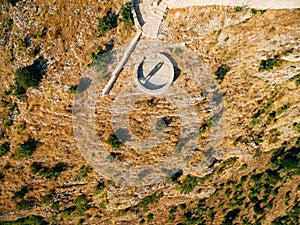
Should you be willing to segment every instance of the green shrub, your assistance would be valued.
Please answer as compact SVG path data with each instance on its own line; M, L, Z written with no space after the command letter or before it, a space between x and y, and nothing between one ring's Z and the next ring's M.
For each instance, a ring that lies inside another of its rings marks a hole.
M37 145L38 142L32 139L28 139L27 141L22 144L18 144L17 148L16 153L17 158L23 158L30 157L36 149Z
M203 134L212 127L213 127L214 123L213 119L211 117L210 119L204 120L204 121L199 129L198 133L200 134L198 135L202 135Z
M0 173L0 180L1 182L4 178L5 176L1 171Z
M254 15L258 13L262 14L266 12L266 10L261 10L251 9L252 16L253 15Z
M0 225L48 225L49 223L44 220L43 217L38 216L34 215L33 215L26 217L22 218L12 221L5 221L1 222L0 220Z
M222 221L222 225L233 224L233 220L237 218L241 210L238 208L236 209L234 209L228 212L225 216L225 218L223 222Z
M11 19L7 19L6 21L6 25L9 30L11 30L13 25L13 19L9 18Z
M186 208L186 204L184 203L180 204L178 206L181 210L185 210Z
M282 180L282 179L277 171L267 170L263 177L264 179L264 183L272 185L274 185L278 182Z
M184 51L180 48L176 48L174 51L174 53L178 56L179 55Z
M128 25L132 25L134 24L132 12L133 8L133 4L132 6L131 2L129 2L127 3L123 5L122 5L120 13L121 15L120 21L123 22Z
M63 217L70 216L72 213L73 212L77 209L76 208L75 206L71 206L71 207L64 209L61 213L61 214Z
M296 132L300 133L300 123L294 122L292 128L293 126L293 128Z
M183 170L181 169L179 170L173 174L172 173L171 180L173 183L174 183L178 181L179 177L183 175Z
M57 210L58 210L59 206L59 202L54 202L51 206L52 209Z
M261 208L259 203L256 203L253 208L254 212L257 214L263 214L264 212L263 208Z
M77 89L77 85L74 85L70 87L68 91L70 93L75 94Z
M299 149L295 148L292 149L286 153L284 157L280 160L280 165L284 168L288 170L291 170L300 168L300 160Z
M248 166L247 163L246 163L242 164L243 165L239 168L239 172L240 171L246 170Z
M151 204L155 202L158 202L159 199L163 197L163 192L155 192L154 194L144 197L141 201L139 205L145 210L147 209L149 204Z
M90 167L82 166L81 166L79 170L79 173L77 177L77 180L85 179L88 177L88 173L92 170L91 169Z
M147 216L147 220L149 221L153 220L153 213L149 213Z
M183 180L179 187L180 192L184 194L188 194L193 191L196 185L198 184L199 180L197 177L189 175L187 175Z
M106 209L106 202L100 202L99 205L100 208L102 209Z
M93 195L97 195L101 193L102 191L103 189L104 191L105 185L104 187L104 182L103 181L99 181L97 184L97 185L94 186L92 190Z
M98 30L102 35L106 35L104 34L112 29L112 27L110 23L108 18L107 17L103 17L103 18L98 20Z
M169 220L170 222L174 222L175 218L175 214L177 210L178 209L174 206L173 205L169 211Z
M276 115L280 115L287 111L290 107L290 105L288 104L284 105L282 107L277 110L276 111Z
M275 116L276 118L276 112L274 111L272 111L269 115L267 119L266 124L270 124L274 122L275 120L276 122Z
M244 8L245 7L235 7L235 12L242 12Z
M60 175L66 168L66 164L62 162L56 164L52 167L50 168L43 165L42 163L38 162L33 162L30 166L31 171L33 174L37 174L42 176L46 178L47 179L52 179L56 180Z
M272 69L280 64L280 58L279 60L276 56L275 58L271 58L266 60L262 60L260 64L259 71L260 72L262 72L272 70Z
M295 81L297 86L300 86L300 74L297 74L297 75L289 79L291 81Z
M78 196L76 200L73 203L74 207L75 205L79 216L82 216L87 209L89 208L88 200L87 200L85 195L80 195L82 196Z
M13 6L15 6L17 2L21 1L19 0L7 0L7 2L11 4Z
M43 204L50 204L52 201L55 195L55 190L53 189L51 190L50 191L47 195L43 196L42 197L41 199Z
M30 87L37 88L41 80L41 78L37 71L35 70L33 66L27 66L29 67L19 68L17 69L15 73L15 78L17 85L25 89L27 89Z
M24 123L17 125L17 134L20 134L25 130L26 126L26 122L22 122Z
M21 200L21 201L17 203L16 209L19 210L27 210L33 207L34 205L34 201L30 200Z
M97 50L96 54L95 52L92 52L89 54L91 59L93 60L93 62L97 60L100 56L106 52L108 51L99 46L97 49Z
M40 162L34 162L30 165L30 169L33 174L36 174L44 168L43 164Z
M200 221L197 221L197 218L195 218L193 212L189 211L188 211L184 213L181 218L184 223L185 224L187 225L198 224L196 223ZM200 224L204 224L202 223L197 223Z
M250 126L253 127L261 123L261 120L258 118L253 118L251 122L250 121Z
M222 82L226 74L230 71L230 67L226 65L223 65L223 64L219 67L218 68L216 72L215 71L215 76L216 76L218 81L221 82Z
M8 119L5 123L4 128L5 126L5 129L9 128L13 123L13 120L12 119Z
M12 94L13 96L17 98L21 98L26 92L26 89L21 86L11 86Z
M110 11L108 11L106 15L106 16L102 17L104 18L98 19L98 30L102 36L103 35L104 35L109 31L116 27L117 27L117 15L113 13Z
M120 142L118 138L115 134L111 134L108 138L107 142L112 148L117 149L118 149L122 146L123 146L122 142L121 141Z
M15 192L13 198L12 196L12 200L16 200L24 198L24 197L29 191L29 190L28 186L23 186L20 191L17 191Z
M4 142L0 147L0 157L6 155L10 150L10 143L8 142Z

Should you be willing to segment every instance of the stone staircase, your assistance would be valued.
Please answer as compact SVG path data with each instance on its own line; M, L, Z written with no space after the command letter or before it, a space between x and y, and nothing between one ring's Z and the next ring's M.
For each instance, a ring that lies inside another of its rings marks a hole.
M148 38L157 38L158 33L161 22L163 19L168 7L169 3L172 0L163 0L157 5L153 4L150 0L145 0L141 3L140 7L143 12L145 23L143 27L142 26L143 32L143 37Z

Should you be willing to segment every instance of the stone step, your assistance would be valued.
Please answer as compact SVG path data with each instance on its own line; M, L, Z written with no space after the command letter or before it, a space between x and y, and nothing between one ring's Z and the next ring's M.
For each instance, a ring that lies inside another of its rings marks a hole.
M155 9L157 15L158 14L165 14L166 8L161 8L159 7Z
M158 15L154 14L151 13L150 15L150 13L148 14L147 15L148 18L158 21L160 21L164 18L159 16Z
M164 8L168 7L169 3L166 1L162 1L159 5L159 7L166 7Z

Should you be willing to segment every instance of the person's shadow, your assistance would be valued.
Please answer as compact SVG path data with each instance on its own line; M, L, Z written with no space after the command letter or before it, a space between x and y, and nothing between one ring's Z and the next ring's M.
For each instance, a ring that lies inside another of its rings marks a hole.
M138 78L141 84L148 87L149 88L154 90L155 89L159 89L165 86L165 84L159 85L154 84L149 81L151 77L156 74L158 70L163 66L164 62L160 62L151 70L147 76L144 76L143 70L144 60L143 60L139 66L138 69Z
M150 72L146 77L144 77L143 81L145 82L149 80L153 75L155 75L156 72L163 66L164 62L159 62Z

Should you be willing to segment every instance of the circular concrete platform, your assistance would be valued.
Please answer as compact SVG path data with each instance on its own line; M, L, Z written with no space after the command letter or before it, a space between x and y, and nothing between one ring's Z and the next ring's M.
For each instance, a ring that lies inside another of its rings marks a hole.
M161 53L158 53L151 56L145 56L140 62L136 64L134 71L134 76L135 82L142 91L147 94L151 95L155 95L160 94L164 92L169 88L173 81L174 77L174 68L172 63L166 56Z

